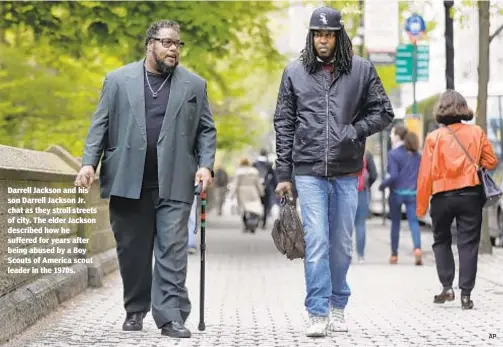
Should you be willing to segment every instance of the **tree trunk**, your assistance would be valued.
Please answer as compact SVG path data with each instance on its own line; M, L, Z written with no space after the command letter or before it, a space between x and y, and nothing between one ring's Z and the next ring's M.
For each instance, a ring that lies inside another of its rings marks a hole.
M444 34L445 38L446 62L446 68L445 72L446 78L446 89L455 89L454 60L454 41L453 16L451 12L454 5L454 1L444 1L445 21L445 30Z
M478 81L477 110L476 122L487 134L487 120L486 116L487 112L487 105L490 62L489 58L490 14L490 1L477 1L478 11L479 33L478 42L479 46ZM479 251L481 253L492 254L492 246L490 240L488 224L488 217L487 210L484 208L483 217L481 241Z

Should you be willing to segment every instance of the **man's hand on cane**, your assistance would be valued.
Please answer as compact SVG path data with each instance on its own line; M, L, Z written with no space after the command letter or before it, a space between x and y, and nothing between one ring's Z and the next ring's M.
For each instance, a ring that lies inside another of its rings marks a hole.
M94 182L95 172L94 167L91 165L86 165L82 167L77 175L76 179L74 183L75 186L80 187L90 188L93 182Z
M212 182L212 177L211 172L208 168L202 167L196 172L195 179L195 185L197 185L202 181L203 183L202 192L205 192L209 186Z

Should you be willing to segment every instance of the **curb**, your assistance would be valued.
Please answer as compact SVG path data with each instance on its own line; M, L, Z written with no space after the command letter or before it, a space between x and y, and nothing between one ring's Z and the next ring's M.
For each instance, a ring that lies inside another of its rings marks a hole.
M101 287L103 284L104 277L118 269L118 263L117 256L115 248L99 254L92 257L93 259L93 263L87 265L88 273L88 287Z
M0 298L0 340L0 344L7 342L14 336L22 332L42 318L58 308L60 304L83 292L89 287L101 287L105 276L117 270L118 266L115 248L107 251L92 257L93 261L91 264L76 264L70 267L76 272L72 274L51 274L38 279Z

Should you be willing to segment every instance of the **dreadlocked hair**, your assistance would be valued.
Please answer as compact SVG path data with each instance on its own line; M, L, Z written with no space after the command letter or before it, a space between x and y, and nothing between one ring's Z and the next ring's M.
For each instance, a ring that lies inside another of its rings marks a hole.
M352 64L352 59L353 53L351 40L343 26L340 30L336 31L336 41L334 55L334 60L332 63L334 66L334 71L338 71L340 73L344 73L348 74L351 72ZM314 30L309 30L306 39L306 46L301 52L300 58L308 73L311 74L317 71L320 67L314 46Z

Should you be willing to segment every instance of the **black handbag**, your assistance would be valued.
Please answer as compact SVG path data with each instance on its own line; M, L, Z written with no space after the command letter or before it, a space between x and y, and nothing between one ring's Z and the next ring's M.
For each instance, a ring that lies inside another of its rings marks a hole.
M446 127L448 130L473 164L475 164L477 168L477 173L481 183L485 200L484 207L489 207L494 205L498 203L500 199L503 194L501 190L498 186L494 181L489 172L486 168L480 167L474 160L465 148L458 139L454 132L447 126Z

